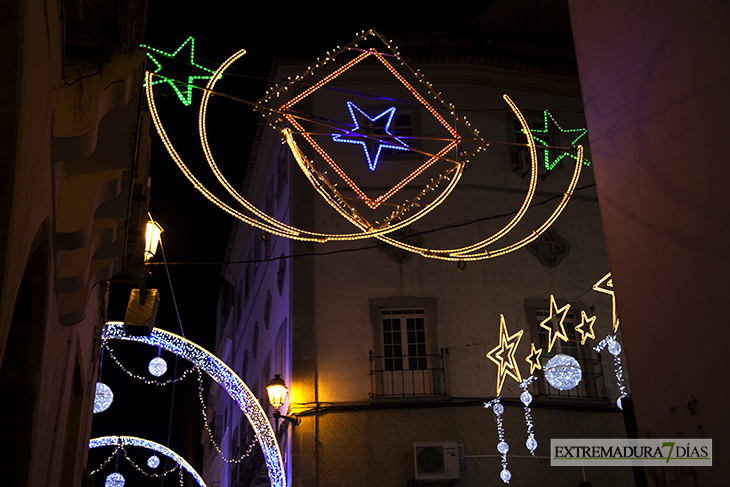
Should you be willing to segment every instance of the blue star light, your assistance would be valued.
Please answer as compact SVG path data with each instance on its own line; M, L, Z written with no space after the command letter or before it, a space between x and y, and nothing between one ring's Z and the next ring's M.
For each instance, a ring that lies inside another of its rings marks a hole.
M352 102L347 101L347 106L351 116L354 125L354 129L343 134L332 134L332 140L336 142L344 142L362 145L368 164L370 170L374 171L377 166L380 154L383 148L407 151L411 149L400 138L393 136L390 127L396 108L394 107L389 108L374 117L369 116ZM374 125L377 120L386 117L383 129L384 133L392 137L394 142L385 142L377 138L364 134L354 133L361 129L355 109L358 112Z

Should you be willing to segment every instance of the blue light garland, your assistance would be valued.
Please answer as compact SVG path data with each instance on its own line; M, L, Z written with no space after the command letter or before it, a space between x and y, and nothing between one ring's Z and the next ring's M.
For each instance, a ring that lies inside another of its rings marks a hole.
M255 396L237 374L216 356L196 344L177 335L160 329L154 328L149 336L133 336L127 335L122 322L107 322L102 333L102 339L119 339L144 343L156 347L160 347L177 355L195 364L226 390L229 395L236 401L254 429L266 461L272 487L286 487L286 477L283 462L275 434L265 412Z
M354 126L353 131L347 131L343 134L332 134L332 140L336 142L343 142L362 145L368 164L370 170L374 171L377 166L380 155L383 148L388 148L398 150L407 151L411 149L400 138L393 136L392 132L389 130L396 108L394 107L389 108L372 118L352 102L347 101L347 106L351 116ZM358 122L355 110L371 122L375 122L383 117L387 117L384 127L384 132L400 144L386 143L376 137L369 136L364 134L354 133L361 129ZM371 156L370 150L368 146L368 142L377 143L378 146L374 156Z
M174 461L188 472L197 482L202 487L207 487L203 479L197 472L188 462L173 451L161 444L141 438L129 436L106 436L92 439L89 442L89 449L106 446L117 446L115 447L130 445L150 449L168 457Z

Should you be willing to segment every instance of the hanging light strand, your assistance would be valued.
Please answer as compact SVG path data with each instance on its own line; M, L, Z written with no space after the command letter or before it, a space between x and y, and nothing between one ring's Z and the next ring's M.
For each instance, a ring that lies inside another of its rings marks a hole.
M248 457L258 442L258 437L255 435L240 457L235 459L227 459L219 445L216 441L214 435L211 431L208 424L205 401L204 402L203 394L202 375L200 371L198 371L198 377L199 387L198 394L201 405L203 418L205 427L212 445L221 457L221 459L228 463L233 463L233 464L241 462L244 458Z
M100 464L96 469L90 472L90 475L93 475L97 473L113 459L116 455L117 454L120 447L121 446L117 445L114 450L105 461Z
M504 412L504 407L500 402L500 398L496 398L484 404L484 408L487 409L491 407L493 411L499 439L499 443L497 445L497 449L501 456L502 471L500 473L500 477L504 483L509 483L512 474L507 469L508 464L507 459L507 453L509 450L509 445L504 440L504 433L502 415Z
M142 381L147 384L152 384L160 386L168 385L174 383L183 379L199 367L194 366L185 371L180 377L163 382L161 381L151 380L136 374L127 369L115 355L109 344L107 339L103 339L102 342L103 346L109 353L109 355L125 373L134 378Z
M532 376L521 382L520 387L524 390L520 396L520 400L524 405L525 418L527 427L527 435L526 446L534 458L535 455L535 450L538 445L533 432L533 424L531 414L531 410L529 406L532 401L533 397L527 389L530 383L536 380L537 376Z
M164 472L157 474L148 472L134 462L129 456L126 450L122 444L122 446L117 447L121 449L126 459L131 465L133 468L148 477L157 478L163 477L179 469L180 469L180 465L175 463L175 466L168 470Z

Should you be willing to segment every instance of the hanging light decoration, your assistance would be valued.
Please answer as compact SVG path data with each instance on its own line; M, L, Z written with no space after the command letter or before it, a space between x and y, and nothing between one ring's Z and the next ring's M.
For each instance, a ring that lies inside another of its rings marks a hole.
M123 487L125 483L124 477L120 473L115 472L106 477L105 483L105 487Z
M498 432L499 442L497 446L497 449L501 456L502 471L500 473L500 477L504 483L509 483L512 474L507 469L507 460L506 456L509 450L509 445L504 440L504 432L502 419L502 415L504 411L504 407L501 404L499 398L495 398L495 399L484 404L485 409L492 407L494 414Z
M162 358L158 356L152 359L149 364L148 369L151 374L156 377L162 376L167 370L167 365L166 361Z
M569 390L575 388L582 379L582 370L577 360L573 356L562 354L558 354L551 358L544 367L545 376L550 385L562 391Z
M527 431L528 437L526 441L526 447L534 457L534 452L538 445L534 435L531 414L529 406L534 398L527 389L528 385L536 379L536 376L531 376L523 381L519 386L524 390L520 396L520 399L524 406L526 425L527 423Z
M160 459L156 455L152 455L148 458L147 463L148 467L155 469L156 468L160 465Z
M605 346L614 357L615 373L617 378L617 382L620 392L619 398L617 400L617 405L619 409L623 410L622 399L627 396L626 389L623 377L623 370L621 362L620 355L622 348L615 335L607 335L594 349L599 353Z
M113 394L110 388L105 384L97 381L96 385L94 403L93 409L93 413L99 413L104 411L109 408L113 400Z

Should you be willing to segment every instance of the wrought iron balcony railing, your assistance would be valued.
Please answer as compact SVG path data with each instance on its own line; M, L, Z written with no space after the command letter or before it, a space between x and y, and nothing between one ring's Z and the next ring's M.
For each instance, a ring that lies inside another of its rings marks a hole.
M407 355L399 356L375 356L370 350L371 397L399 397L437 395L446 395L444 357L443 348L439 354L411 356Z

